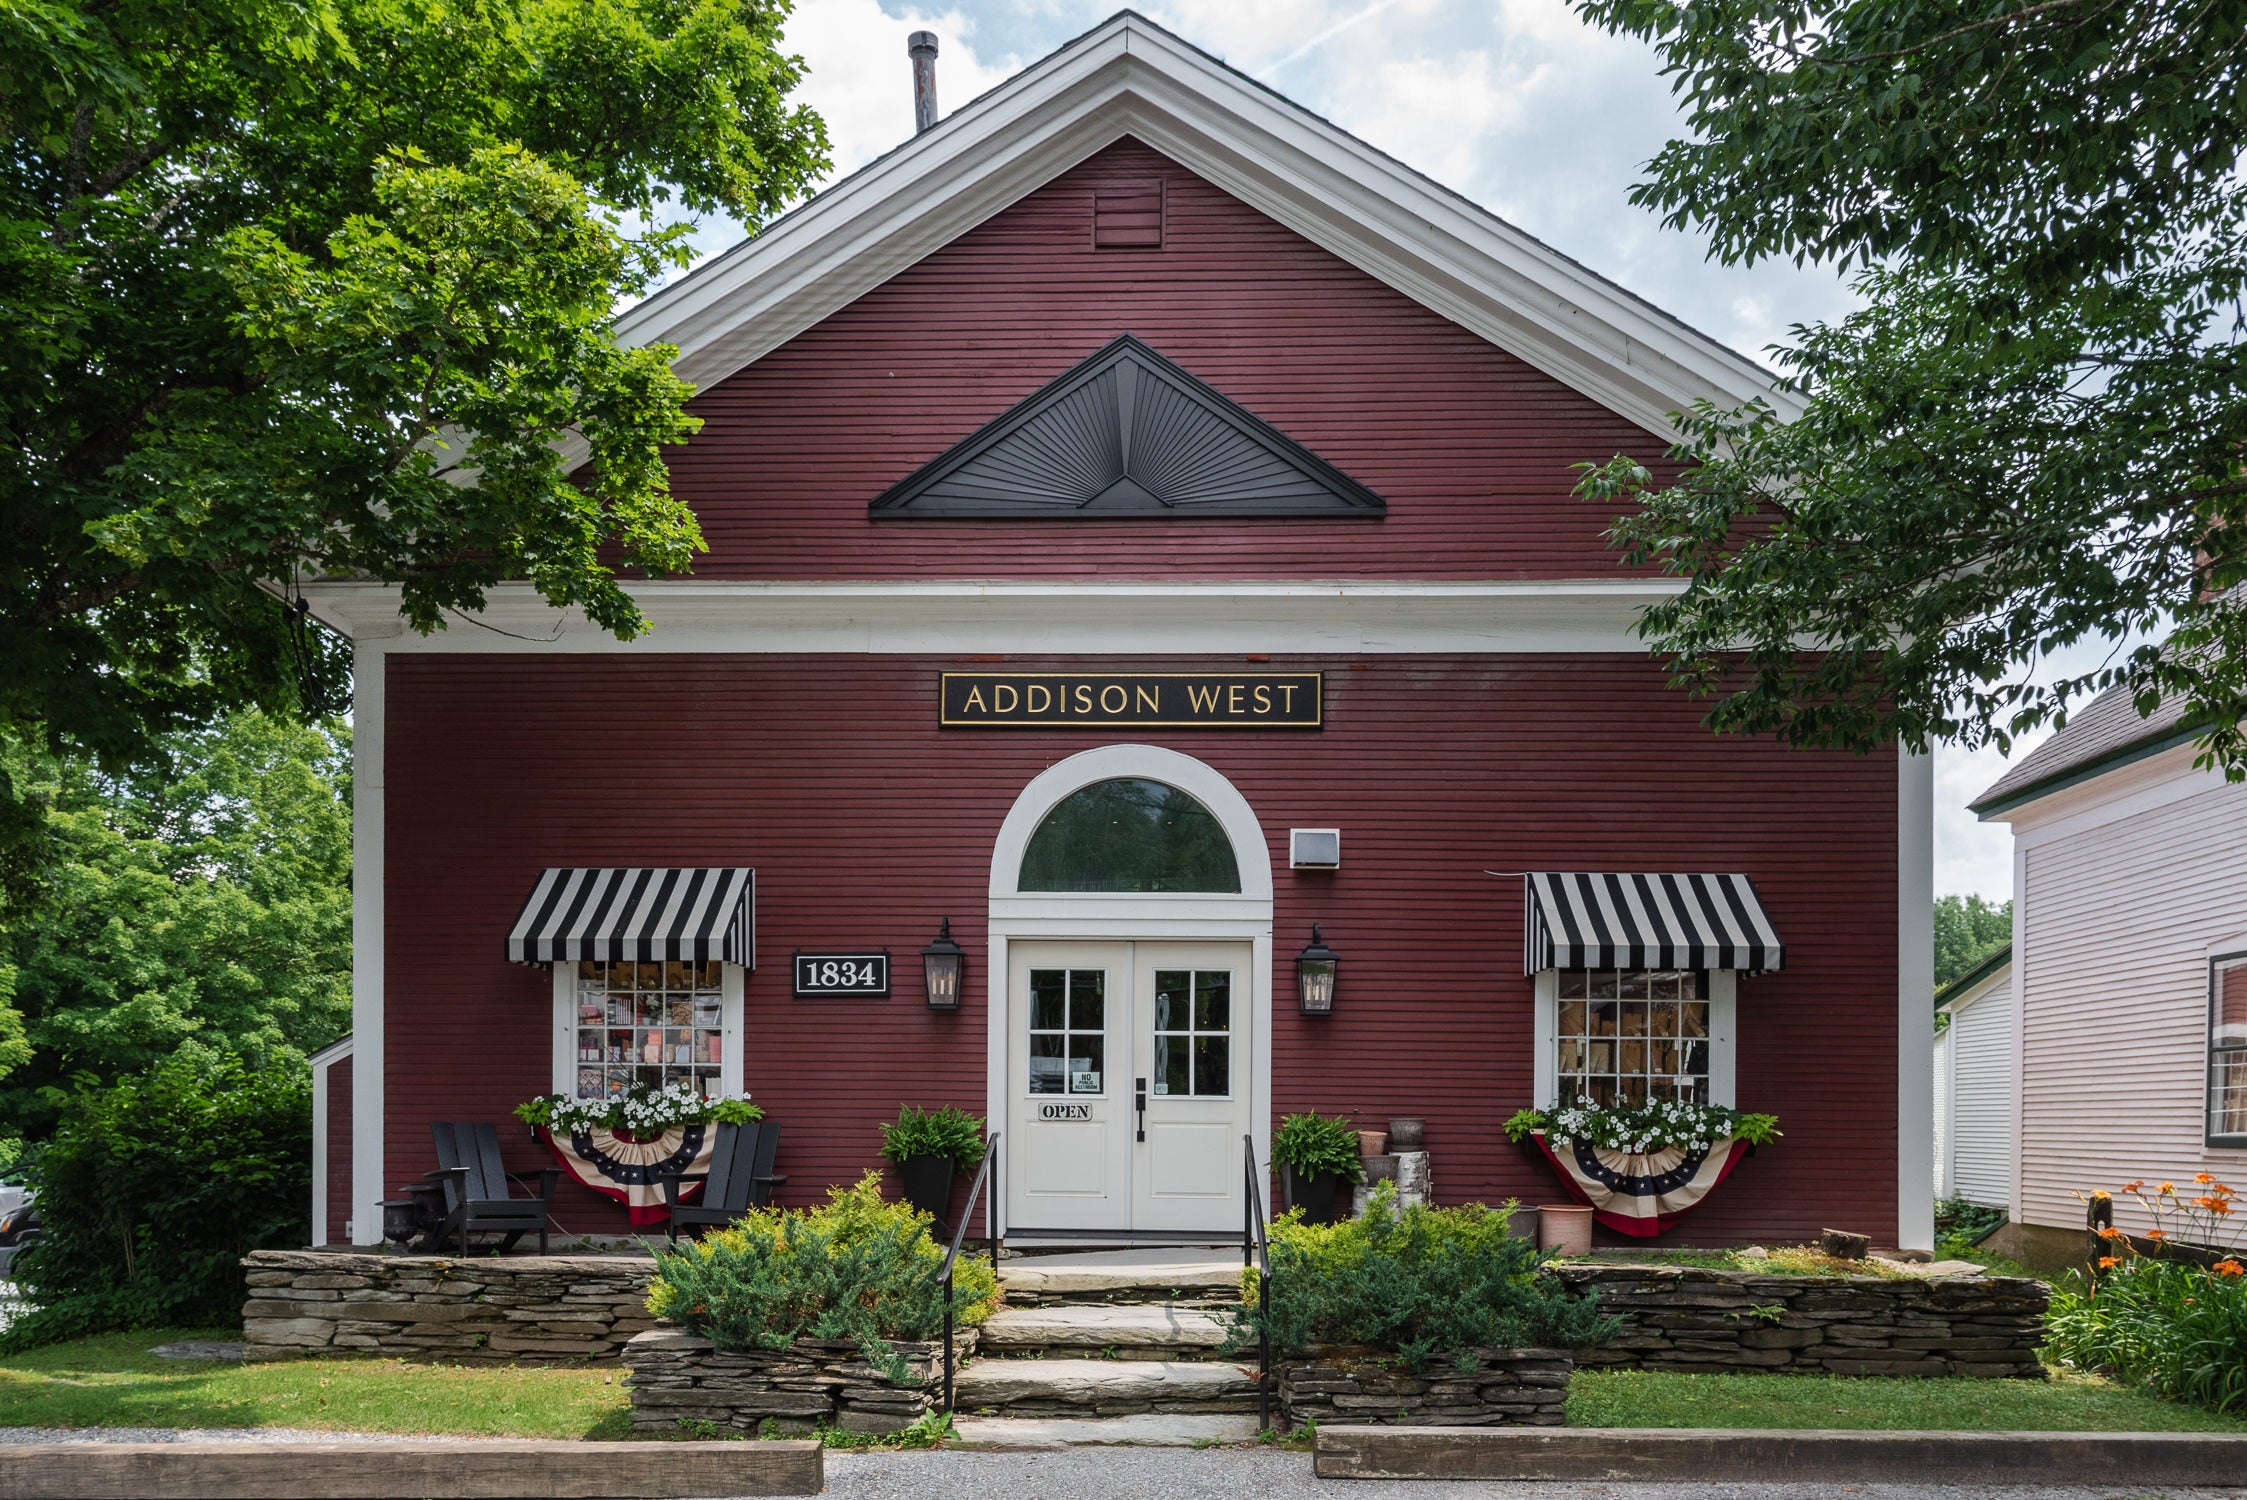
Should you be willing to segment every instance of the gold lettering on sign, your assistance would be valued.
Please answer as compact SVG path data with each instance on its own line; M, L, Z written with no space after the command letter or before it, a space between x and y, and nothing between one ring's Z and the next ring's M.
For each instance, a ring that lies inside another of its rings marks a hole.
M1216 711L1218 698L1218 688L1213 685L1200 685L1188 683L1186 687L1189 702L1194 711L1200 713L1211 713Z
M989 712L988 708L983 699L981 686L979 684L971 687L970 691L964 706L968 708L983 712Z
M1238 714L1242 712L1242 700L1244 689L1241 684L1229 684L1227 692L1227 713Z
M1315 672L1109 672L1076 670L1063 672L945 672L940 687L940 723L949 726L1080 726L1101 725L1191 728L1229 726L1318 729L1321 721L1321 676Z
M993 707L995 712L1002 713L1012 712L1016 708L1019 698L1018 691L1012 685L1002 683L993 685Z
M1051 708L1053 695L1051 688L1046 685L1034 683L1027 687L1026 710L1032 713L1042 713Z
M1284 696L1283 701L1283 713L1293 713L1292 697L1297 684L1289 683L1281 683L1280 688Z
M1158 713L1160 709L1160 700L1155 692L1143 684L1134 684L1135 708L1151 713Z
M1272 708L1269 685L1259 684L1252 690L1258 713L1270 714Z
M1112 683L1103 686L1100 696L1100 705L1103 712L1111 714L1121 714L1129 704L1129 696L1122 685ZM1114 694L1114 701L1110 702L1110 694Z
M1092 711L1091 684L1079 684L1075 687L1073 695L1077 712L1088 714Z

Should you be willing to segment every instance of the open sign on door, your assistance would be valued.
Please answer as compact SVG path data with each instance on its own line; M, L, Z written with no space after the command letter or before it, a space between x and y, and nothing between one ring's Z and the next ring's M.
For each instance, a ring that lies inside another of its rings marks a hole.
M1069 1120L1090 1120L1093 1116L1092 1106L1088 1104L1048 1104L1040 1106L1040 1119L1048 1121Z

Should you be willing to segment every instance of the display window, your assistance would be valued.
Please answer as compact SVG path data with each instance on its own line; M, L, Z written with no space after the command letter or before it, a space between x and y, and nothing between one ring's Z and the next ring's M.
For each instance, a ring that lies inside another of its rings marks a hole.
M556 1091L580 1099L619 1099L635 1084L650 1088L683 1087L714 1098L738 1091L739 1064L730 1056L739 1030L741 984L736 967L718 962L584 962L556 965L557 1007L564 1011Z

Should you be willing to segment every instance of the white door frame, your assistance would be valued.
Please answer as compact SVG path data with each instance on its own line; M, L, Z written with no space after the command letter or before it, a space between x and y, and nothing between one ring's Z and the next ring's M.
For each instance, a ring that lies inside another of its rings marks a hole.
M1051 766L1027 783L1001 825L990 864L987 975L987 1118L1002 1125L1007 1118L1007 1069L1011 1022L1009 1003L1010 942L1017 939L1235 941L1251 944L1248 1004L1252 1014L1249 1116L1258 1162L1269 1163L1273 944L1273 886L1269 843L1251 806L1225 776L1196 758L1151 744L1117 744L1081 752ZM1176 787L1194 797L1217 819L1232 846L1242 890L1237 894L1021 893L1017 884L1029 838L1051 810L1069 795L1096 782L1120 778L1143 778ZM1003 1180L996 1192L1003 1234L1006 1193ZM1001 1169L1006 1170L1006 1145L1001 1141Z

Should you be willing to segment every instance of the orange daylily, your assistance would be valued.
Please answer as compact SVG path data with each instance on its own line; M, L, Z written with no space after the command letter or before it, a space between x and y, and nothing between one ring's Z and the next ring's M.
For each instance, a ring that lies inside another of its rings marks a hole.
M2158 1185L2158 1192L2163 1195L2173 1195L2175 1190L2173 1182L2164 1182Z
M2215 1263L2211 1268L2214 1273L2221 1276L2236 1277L2247 1275L2247 1267L2236 1259L2228 1258Z
M2121 1258L2114 1256L2101 1256L2097 1262L2099 1269L2110 1269L2121 1264Z
M2117 1239L2121 1237L2122 1232L2111 1224L2098 1229L2099 1237L2106 1239Z
M2216 1181L2210 1173L2204 1171L2196 1174L2193 1180L2197 1183L2205 1185Z
M2124 1185L2121 1191L2134 1194L2140 1191L2144 1187L2143 1180L2135 1180Z

